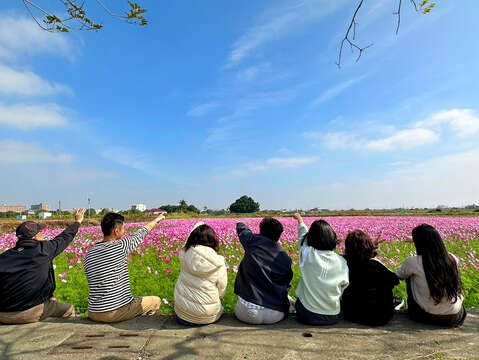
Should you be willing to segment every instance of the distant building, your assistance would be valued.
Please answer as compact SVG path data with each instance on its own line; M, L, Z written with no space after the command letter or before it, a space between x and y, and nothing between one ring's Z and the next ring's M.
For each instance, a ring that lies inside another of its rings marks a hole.
M142 212L146 211L147 208L145 204L135 204L131 206L131 209L134 210L138 210Z
M0 205L0 212L10 212L8 211L17 212L24 212L26 209L26 207L22 205Z
M50 212L42 212L38 214L38 218L41 219L46 219L51 217L52 215L52 213Z
M166 213L166 211L162 209L158 208L157 209L153 209L145 210L145 214L154 215L159 215L163 213Z
M41 203L37 205L31 205L30 209L35 211L40 210L44 210L48 211L52 209L51 208L49 204L43 203Z
M27 216L25 215L18 215L16 218L16 220L26 220L27 218Z

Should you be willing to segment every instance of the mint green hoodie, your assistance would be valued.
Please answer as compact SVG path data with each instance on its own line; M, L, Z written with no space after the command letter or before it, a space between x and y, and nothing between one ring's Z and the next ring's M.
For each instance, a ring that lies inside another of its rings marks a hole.
M343 257L330 250L318 250L308 245L305 239L303 246L301 243L309 228L303 223L298 224L298 246L300 262L300 267L302 276L296 291L296 294L305 308L311 312L323 315L336 315L340 313L340 299L343 292L349 284L349 280L348 269L346 261Z

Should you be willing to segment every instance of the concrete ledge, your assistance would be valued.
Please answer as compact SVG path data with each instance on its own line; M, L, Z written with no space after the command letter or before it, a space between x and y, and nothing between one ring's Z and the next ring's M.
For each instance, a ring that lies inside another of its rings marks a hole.
M167 316L140 318L117 324L98 324L85 320L72 320L50 319L40 323L24 325L0 325L0 360L41 359L96 359L109 360L132 359L138 360L151 359L232 359L236 360L259 359L285 360L308 359L479 359L479 309L471 309L463 327L456 329L446 329L418 324L410 321L405 313L397 313L391 323L383 327L371 328L344 321L329 327L310 327L299 324L293 316L278 324L267 326L254 326L241 323L231 315L224 316L219 323L197 328L188 328L177 325L173 318ZM85 335L92 340L85 341ZM66 340L66 344L58 348Z

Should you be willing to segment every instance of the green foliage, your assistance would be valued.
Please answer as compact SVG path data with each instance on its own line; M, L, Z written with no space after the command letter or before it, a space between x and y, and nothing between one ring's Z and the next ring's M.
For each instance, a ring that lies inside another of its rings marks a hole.
M431 11L436 5L437 4L433 2L429 2L429 0L424 0L418 5L420 5L420 9L422 13L426 14L431 12Z
M238 199L232 204L230 205L229 210L233 213L250 213L254 212L259 211L260 206L259 203L255 202L252 198L245 195Z
M171 315L173 311L174 295L174 288L180 273L180 265L176 252L181 245L173 244L160 251L153 247L144 248L144 254L134 253L129 258L129 271L133 296L140 296L155 295L167 300L170 305L162 304L161 313ZM87 311L88 293L88 286L82 264L75 261L71 254L62 253L54 261L56 268L55 273L57 284L55 295L59 301L65 301L74 305L78 313L85 316ZM236 246L220 246L220 254L225 256L229 268L227 293L222 303L226 313L233 313L237 297L234 293L235 268L243 258L242 247L237 242ZM413 244L406 242L381 243L378 253L380 258L391 270L395 270L411 254L415 252ZM464 261L460 261L461 278L464 286L465 299L464 304L466 308L479 307L479 272L471 266L466 267ZM445 243L449 251L464 259L473 251L479 251L479 239L466 241L446 238ZM298 262L297 248L295 243L282 242L284 249L293 259L293 275L292 287L289 293L293 298L300 280L301 274ZM405 299L407 298L405 282L401 281L393 290L394 296ZM65 284L58 275L66 272ZM168 255L169 261L164 261Z
M103 28L102 24L96 22L87 16L86 5L86 0L79 1L73 0L59 0L66 10L65 18L49 12L38 5L38 1L30 1L24 1L24 4L38 25L45 30L53 32L70 32L70 30L99 30ZM116 14L112 12L100 1L96 1L100 7L111 16L127 22L127 23L134 24L141 26L145 26L149 23L143 15L148 11L136 3L128 1L129 10L122 15ZM41 13L43 18L41 22L34 13Z
M189 213L187 212L199 214L200 210L193 205L189 204L184 200L180 200L179 205L163 205L159 207L164 210L169 213L167 214L178 213Z

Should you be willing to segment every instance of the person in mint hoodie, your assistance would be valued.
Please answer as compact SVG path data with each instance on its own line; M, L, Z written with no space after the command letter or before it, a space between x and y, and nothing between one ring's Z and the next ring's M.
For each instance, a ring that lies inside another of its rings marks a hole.
M348 267L345 259L333 251L337 245L337 235L328 223L323 220L317 220L312 223L309 230L298 212L292 216L298 221L298 246L300 262L301 278L296 291L297 299L295 305L298 321L310 325L331 325L337 323L340 319L340 299L343 292L349 284Z

